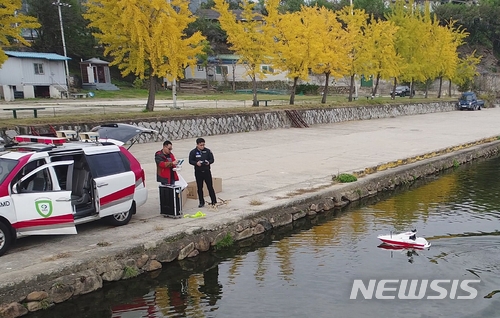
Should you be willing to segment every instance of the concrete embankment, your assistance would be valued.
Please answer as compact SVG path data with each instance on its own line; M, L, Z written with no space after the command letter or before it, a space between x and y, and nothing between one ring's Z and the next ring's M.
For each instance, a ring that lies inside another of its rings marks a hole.
M213 167L213 176L223 178L223 191L217 195L227 203L216 210L205 208L206 217L198 219L165 219L159 216L157 188L154 179L153 152L161 147L159 143L148 143L136 145L131 149L146 169L150 197L147 204L140 208L130 225L118 228L109 228L99 223L80 226L76 236L35 237L21 239L13 250L0 258L0 298L3 305L0 316L16 317L101 288L103 283L136 276L145 271L154 271L172 260L194 257L199 253L206 251L224 239L241 240L294 221L343 206L353 201L412 182L422 177L475 159L496 155L500 148L498 121L500 117L500 110L495 108L474 112L449 112L312 126L306 129L281 129L206 137L207 145L215 154L216 161ZM185 157L195 144L193 139L174 141L174 152L178 158ZM332 176L341 172L354 173L359 176L358 181L349 184L333 183ZM192 214L198 212L196 200L187 200L183 213ZM184 169L182 174L188 182L194 179L191 169Z
M128 123L156 130L158 134L140 136L139 143L160 141L165 139L176 140L206 136L294 127L294 117L298 116L307 125L325 124L361 120L376 119L450 111L455 109L455 102L436 102L418 103L395 105L374 105L366 106L304 109L291 112L283 110L267 110L262 108L254 112L230 113L222 113L218 115L164 117L135 120ZM68 129L80 132L88 131L99 124L105 124L110 122L95 122L91 123L84 123L55 126L56 131ZM31 134L33 128L38 129L43 133L50 133L46 124L41 126L18 126L13 128L20 134ZM12 127L0 129L0 137L9 137L5 130L12 129Z

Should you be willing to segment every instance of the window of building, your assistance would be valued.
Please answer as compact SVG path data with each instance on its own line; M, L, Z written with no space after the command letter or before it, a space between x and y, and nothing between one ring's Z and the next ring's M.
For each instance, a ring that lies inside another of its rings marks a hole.
M218 74L227 75L228 73L228 67L226 66L216 66L216 74Z
M262 64L261 68L264 73L274 73L274 69L271 66L263 65Z
M197 65L197 71L204 71L204 67L201 65Z
M43 75L44 74L43 65L42 63L34 63L34 70L35 74L39 75Z

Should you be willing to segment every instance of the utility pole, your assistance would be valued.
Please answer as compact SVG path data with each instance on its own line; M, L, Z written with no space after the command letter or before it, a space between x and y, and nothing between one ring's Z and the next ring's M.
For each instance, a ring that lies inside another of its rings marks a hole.
M52 3L52 5L56 5L58 9L59 20L60 24L61 35L63 48L63 53L65 58L64 63L65 63L66 81L68 93L69 96L70 79L69 81L69 71L66 48L64 31L63 24L61 9L62 6L71 7L71 5L66 3L62 3L61 0L57 0L57 1Z

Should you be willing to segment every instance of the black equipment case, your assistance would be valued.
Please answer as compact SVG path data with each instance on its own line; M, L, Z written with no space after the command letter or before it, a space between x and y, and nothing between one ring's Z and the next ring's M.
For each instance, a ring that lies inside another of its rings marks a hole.
M182 189L180 186L170 185L159 185L160 210L160 214L165 217L180 218L182 217L182 194L181 196Z

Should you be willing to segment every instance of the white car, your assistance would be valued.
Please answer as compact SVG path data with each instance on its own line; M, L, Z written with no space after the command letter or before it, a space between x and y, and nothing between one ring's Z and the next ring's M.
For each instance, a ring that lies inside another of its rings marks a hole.
M16 143L5 146L4 151L0 152L0 255L4 254L18 237L31 235L77 234L76 225L104 218L114 225L124 225L128 223L138 207L147 201L147 190L145 186L145 175L139 161L122 145L141 133L153 133L153 130L122 124L113 124L96 127L91 132L79 134L85 137L86 141L68 141L68 136L73 140L77 132L65 131L57 132L64 137L24 136L15 136Z

